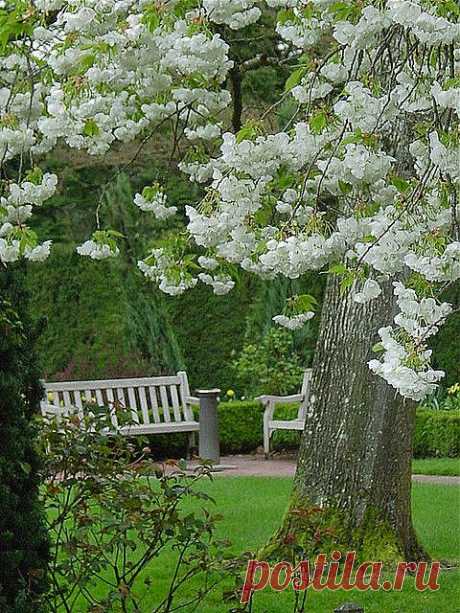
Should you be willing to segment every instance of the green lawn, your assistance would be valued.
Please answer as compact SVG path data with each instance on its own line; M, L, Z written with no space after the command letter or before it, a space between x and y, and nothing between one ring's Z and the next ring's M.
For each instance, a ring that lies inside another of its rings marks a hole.
M439 475L440 476L455 476L460 475L460 458L427 458L425 459L417 459L413 461L413 474Z
M282 478L219 477L203 486L215 498L218 511L224 516L220 529L220 536L232 539L234 552L254 550L263 544L279 523L286 506L291 486L291 480ZM435 593L417 593L409 582L403 592L351 593L330 592L326 593L309 593L307 611L330 613L343 602L352 601L363 605L366 613L454 613L460 611L460 570L445 571L441 576L441 589ZM426 484L413 484L413 506L416 528L422 542L435 559L457 561L460 557L460 489L455 486L445 486ZM277 593L269 589L255 597L253 613L290 613L292 600L291 592ZM156 569L154 585L146 589L142 602L142 611L150 612L171 575L173 560L172 556ZM217 591L204 602L193 613L225 613L228 609L221 599L221 594ZM179 610L191 613L190 609Z

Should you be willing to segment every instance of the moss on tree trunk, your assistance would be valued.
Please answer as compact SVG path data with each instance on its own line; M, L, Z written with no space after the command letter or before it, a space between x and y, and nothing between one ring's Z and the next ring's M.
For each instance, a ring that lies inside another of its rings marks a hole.
M371 373L366 363L373 357L372 346L377 340L377 330L391 321L395 308L391 282L382 284L383 293L378 299L361 306L352 300L351 293L341 296L338 277L331 277L327 286L314 365L311 393L311 402L302 439L291 501L281 527L260 555L282 559L296 552L309 557L317 553L338 550L343 553L355 550L359 559L391 562L403 559L412 561L428 558L415 535L411 513L411 475L412 441L416 409L412 402L405 401L385 382Z

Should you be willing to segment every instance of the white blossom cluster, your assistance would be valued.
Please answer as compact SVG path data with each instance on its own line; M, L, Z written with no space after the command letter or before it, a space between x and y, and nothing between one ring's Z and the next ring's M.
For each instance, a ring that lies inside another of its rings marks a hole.
M303 327L306 322L314 317L315 313L312 311L307 311L307 312L294 315L290 316L282 315L278 315L273 317L273 321L279 325L286 328L290 330L295 330Z
M86 241L81 245L77 247L77 253L83 256L87 256L95 260L99 260L106 259L112 257L116 257L119 253L118 247L114 248L108 244L95 241L90 239Z
M353 298L354 301L361 304L364 304L378 297L382 292L380 285L376 281L372 279L367 279L363 285L362 289L359 291L354 293Z
M175 260L161 248L159 249L153 249L148 259L144 261L139 261L138 266L145 276L158 283L161 290L166 293L172 295L180 295L185 291L194 287L197 283L197 279L183 271Z
M218 295L224 295L228 293L232 290L235 285L235 283L229 275L217 274L219 275L211 275L207 273L199 273L198 278L203 283L212 287L215 294Z
M203 6L206 14L210 20L217 24L223 24L228 25L231 29L238 30L258 21L261 15L261 11L256 5L259 0L234 0L230 2L227 0L203 0Z
M163 190L158 186L150 187L144 189L142 194L137 193L134 198L134 202L140 210L145 211L152 212L156 218L161 220L166 219L174 215L177 211L177 207L170 207L166 206L167 202L167 197Z
M42 176L40 172L33 180L25 180L18 184L14 183L9 184L6 194L0 197L0 263L6 264L17 261L22 256L31 261L42 261L47 258L50 252L51 241L46 241L39 245L34 231L19 232L19 228L25 227L28 220L32 215L35 206L40 206L55 193L57 185L57 176L48 172Z
M400 311L393 320L399 328L386 327L379 330L383 352L382 361L372 360L368 363L371 370L383 377L391 386L395 388L404 396L416 400L420 400L436 389L436 383L443 377L443 372L434 370L430 366L431 350L426 349L425 341L431 336L437 332L438 328L449 314L452 308L449 304L443 303L439 305L433 298L424 298L419 300L414 290L406 288L401 282L394 282L394 291Z

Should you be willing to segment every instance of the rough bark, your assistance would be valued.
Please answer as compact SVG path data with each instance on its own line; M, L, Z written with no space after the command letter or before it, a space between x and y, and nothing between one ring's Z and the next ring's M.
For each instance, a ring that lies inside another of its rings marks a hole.
M418 544L412 523L411 510L411 475L412 439L415 417L414 403L405 401L389 386L368 369L367 362L374 357L372 346L378 339L377 330L391 321L394 308L394 301L391 283L384 284L382 296L364 306L353 302L350 293L341 296L338 277L331 277L327 286L314 365L311 393L311 403L301 444L291 503L282 526L265 553L280 553L279 548L294 546L309 554L315 551L356 550L360 558L386 561L426 559L426 554Z
M237 63L230 71L230 78L232 86L233 109L232 116L232 129L235 134L241 129L242 125L243 101L242 85L243 77Z

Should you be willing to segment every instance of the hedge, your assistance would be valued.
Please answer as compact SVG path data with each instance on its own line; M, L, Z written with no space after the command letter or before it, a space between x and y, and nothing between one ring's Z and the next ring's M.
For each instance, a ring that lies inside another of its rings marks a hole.
M415 457L431 457L435 456L446 457L460 457L460 412L456 411L438 411L418 410L417 415L415 438Z
M255 400L250 401L220 402L218 409L221 454L251 453L263 444L263 406ZM434 411L418 410L414 443L414 458L422 457L443 456L456 457L460 456L460 411ZM156 458L180 457L185 454L187 442L187 434L169 434L150 437L150 445ZM272 437L272 449L276 450L297 448L301 432L289 431L276 431ZM280 419L290 419L296 415L297 406L279 406L276 416ZM198 409L195 409L196 417L198 419Z

